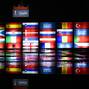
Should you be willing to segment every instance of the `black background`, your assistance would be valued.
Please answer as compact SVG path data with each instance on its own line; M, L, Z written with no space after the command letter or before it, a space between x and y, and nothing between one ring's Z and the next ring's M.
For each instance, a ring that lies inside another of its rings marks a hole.
M29 5L30 9L30 17L28 18L13 18L12 15L12 9L13 5L17 5L22 0L0 0L0 23L6 23L8 20L8 22L17 21L23 21L21 22L28 21L52 21L56 22L69 21L71 22L76 21L89 21L89 9L88 2L84 0L85 1L73 1L65 0L67 1L55 0L23 0L24 3ZM12 89L13 85L12 80L18 78L24 78L29 79L29 89L47 89L70 89L75 88L77 89L78 87L80 88L87 89L85 88L89 87L89 79L88 75L10 75L4 74L6 75L0 75L0 89Z

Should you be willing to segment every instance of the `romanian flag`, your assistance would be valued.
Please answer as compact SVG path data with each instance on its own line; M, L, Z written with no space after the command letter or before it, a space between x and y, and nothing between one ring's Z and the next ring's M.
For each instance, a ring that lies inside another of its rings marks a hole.
M62 25L62 29L72 29L73 27L73 23L71 22L63 22L61 23Z

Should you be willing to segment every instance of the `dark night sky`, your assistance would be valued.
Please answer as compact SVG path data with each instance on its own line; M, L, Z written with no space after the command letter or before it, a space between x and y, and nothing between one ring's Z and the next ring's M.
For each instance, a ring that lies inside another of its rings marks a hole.
M89 8L87 4L89 3L85 2L85 0L84 1L84 2L79 1L78 3L78 1L74 1L74 2L71 0L72 1L65 0L67 1L62 0L64 1L60 0L24 0L22 1L26 4L29 4L30 10L30 19L32 20L36 19L35 20L43 19L44 20L54 20L52 21L61 20L66 20L64 21L69 20L88 20L89 18L89 11L88 13L89 9L88 11ZM18 5L16 4L20 3L21 0L1 0L0 3L0 18L3 19L13 19L12 16L12 9L13 5ZM2 9L3 7L3 11ZM58 2L59 1L61 2Z

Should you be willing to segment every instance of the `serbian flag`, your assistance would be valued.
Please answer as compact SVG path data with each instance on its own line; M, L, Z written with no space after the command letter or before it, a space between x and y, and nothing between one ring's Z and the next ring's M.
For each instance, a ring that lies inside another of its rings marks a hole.
M78 74L88 74L88 70L89 72L88 67L86 62L78 62L80 63L76 63L75 66L76 70L75 68L75 73Z
M80 29L88 29L89 27L89 22L76 22L75 24L75 28Z
M73 29L57 29L57 36L61 36L72 35L73 33Z
M71 22L63 22L61 23L62 25L62 29L72 29L73 27L73 23Z

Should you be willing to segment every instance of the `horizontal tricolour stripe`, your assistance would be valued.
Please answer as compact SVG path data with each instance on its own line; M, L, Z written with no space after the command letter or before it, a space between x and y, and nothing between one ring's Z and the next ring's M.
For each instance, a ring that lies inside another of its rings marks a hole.
M20 32L6 32L6 35L20 35L22 33Z
M55 41L57 39L53 38L48 38L50 39L46 38L40 38L40 41Z
M37 25L39 24L36 22L30 22L32 23L27 22L25 23L21 23L26 26L29 25L34 25L32 26Z
M57 32L69 32L73 31L73 29L57 29Z
M51 31L41 31L40 34L55 34L57 32Z
M74 43L78 46L89 46L89 43Z
M21 73L26 74L38 74L38 72L37 71L33 71L25 70Z

